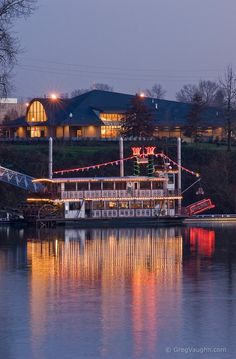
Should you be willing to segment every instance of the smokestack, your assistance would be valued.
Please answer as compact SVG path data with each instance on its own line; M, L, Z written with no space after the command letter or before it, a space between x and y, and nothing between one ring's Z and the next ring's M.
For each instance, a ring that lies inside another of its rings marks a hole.
M120 157L120 177L124 177L124 160L123 162L124 156L124 148L123 139L121 136L119 140Z

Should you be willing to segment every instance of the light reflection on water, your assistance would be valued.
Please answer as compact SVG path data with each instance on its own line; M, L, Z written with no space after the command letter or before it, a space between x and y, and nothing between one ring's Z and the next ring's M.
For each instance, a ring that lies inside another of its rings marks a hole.
M71 229L44 230L39 232L0 228L0 321L0 357L5 359L92 358L161 358L169 357L181 358L187 354L178 352L178 348L193 347L226 347L226 353L206 353L203 357L212 358L232 358L234 348L236 302L234 281L236 244L235 231L236 227L128 229L95 229L91 230ZM166 353L166 347L171 347L172 353ZM188 354L187 357L195 357L200 354Z

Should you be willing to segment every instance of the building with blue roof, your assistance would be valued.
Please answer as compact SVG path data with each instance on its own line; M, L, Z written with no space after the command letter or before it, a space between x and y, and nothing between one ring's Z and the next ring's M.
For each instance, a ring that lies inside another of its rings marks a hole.
M115 138L119 136L120 132L122 119L125 113L130 109L132 100L134 96L127 94L96 90L94 90L70 99L48 98L35 98L30 102L25 114L26 115L3 125L10 138L39 138L48 137L69 139L72 138ZM184 129L188 125L187 119L191 109L192 104L190 104L144 97L143 100L151 113L156 126L155 136L160 137L183 137L184 133ZM205 136L216 138L222 138L225 125L225 120L223 111L215 108L206 108L201 115L201 124L199 124L199 133Z

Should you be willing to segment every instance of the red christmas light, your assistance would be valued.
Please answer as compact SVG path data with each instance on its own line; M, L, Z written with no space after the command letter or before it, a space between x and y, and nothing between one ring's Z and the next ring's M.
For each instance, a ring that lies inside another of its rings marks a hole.
M146 151L146 155L150 156L148 155L154 155L155 153L154 154L156 147L154 146L152 147L145 147Z
M200 177L199 173L192 171L182 166L179 166L179 164L164 154L163 153L159 153L154 156L158 157L162 157L166 159L171 162L179 168L180 168L184 171L188 173L197 177Z
M133 156L141 156L141 151L142 147L131 147L131 148L133 152Z
M65 173L75 172L82 171L99 168L103 166L112 165L118 165L121 161L125 161L130 160L134 158L134 156L129 157L125 158L122 160L117 160L108 162L95 165L85 167L70 169L66 170L62 170L54 171L55 174L61 174L61 175Z

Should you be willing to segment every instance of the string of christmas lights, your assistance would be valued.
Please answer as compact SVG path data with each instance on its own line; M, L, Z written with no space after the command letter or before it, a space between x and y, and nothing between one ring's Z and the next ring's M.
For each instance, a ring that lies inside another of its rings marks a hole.
M77 172L81 171L82 172L92 169L99 169L101 167L109 165L117 165L122 161L127 161L132 159L136 156L133 156L122 159L123 160L119 159L117 160L104 163L93 165L85 167L73 168L74 169L62 170L54 171L55 174L61 174L73 172Z
M154 156L159 157L163 157L168 160L173 164L175 165L182 170L188 173L197 177L200 177L200 174L196 172L190 170L183 166L181 166L176 162L169 157L163 153L159 153Z
M87 171L91 169L98 169L105 166L112 165L120 165L118 164L122 161L126 161L131 160L140 156L131 156L129 157L122 159L124 160L119 159L114 161L110 161L105 163L102 163L94 165L84 167L80 167L71 169L54 171L54 174L59 174L63 175L64 173L77 172L81 171L82 172ZM199 173L192 171L183 166L179 166L179 164L163 153L158 153L154 155L156 156L154 157L161 157L166 159L179 168L184 171L188 173L197 177L201 176L199 174Z

